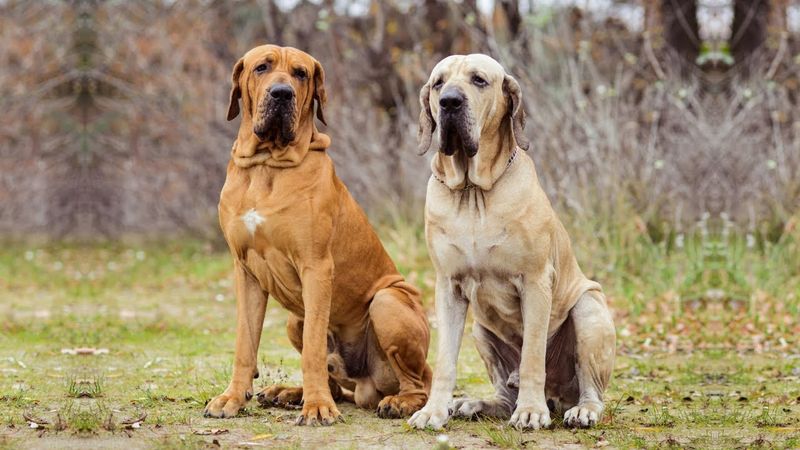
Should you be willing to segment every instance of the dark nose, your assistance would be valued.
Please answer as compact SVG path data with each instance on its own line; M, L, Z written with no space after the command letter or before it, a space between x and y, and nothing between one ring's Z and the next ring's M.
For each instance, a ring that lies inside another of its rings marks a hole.
M275 100L286 101L290 100L295 95L290 85L284 84L276 84L271 87L269 91L270 96Z
M465 99L463 94L456 90L448 90L442 94L439 101L440 105L444 111L449 112L454 112L459 110L463 105Z

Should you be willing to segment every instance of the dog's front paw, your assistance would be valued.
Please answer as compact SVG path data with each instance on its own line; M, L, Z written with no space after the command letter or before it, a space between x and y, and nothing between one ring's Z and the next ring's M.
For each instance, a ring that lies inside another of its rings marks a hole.
M599 403L591 402L589 403L580 404L566 411L564 415L564 425L571 427L579 427L586 428L594 426L599 422L603 409L603 405Z
M296 421L296 425L318 426L317 425L329 426L342 419L342 416L331 398L325 399L318 399L310 398L304 400L302 412L298 417Z
M509 424L519 430L533 429L537 430L541 428L546 428L550 426L551 422L549 410L546 404L536 406L517 406L509 422Z
M252 396L251 391L236 392L229 389L211 400L205 407L204 412L204 417L223 418L227 418L234 417Z
M271 385L260 391L256 396L258 403L263 407L276 406L288 409L299 409L303 402L303 387L289 387L282 385Z
M427 427L437 430L441 430L448 421L450 413L447 407L439 407L428 404L420 410L415 413L408 421L408 424L419 429L424 429Z

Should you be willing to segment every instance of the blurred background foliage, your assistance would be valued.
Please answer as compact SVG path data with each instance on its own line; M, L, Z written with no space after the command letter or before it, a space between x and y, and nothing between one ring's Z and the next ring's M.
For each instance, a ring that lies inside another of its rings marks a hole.
M428 256L421 217L431 155L417 156L418 93L436 62L452 53L485 52L499 60L522 85L531 150L543 186L570 233L582 270L603 285L617 328L617 363L602 432L554 431L526 443L644 448L652 445L703 448L798 447L800 315L800 79L800 0L312 0L0 0L0 318L0 447L14 448L42 437L46 430L30 428L29 413L52 418L52 427L40 444L54 448L85 446L84 436L106 439L105 448L143 445L114 423L143 409L151 414L138 436L175 437L160 448L186 447L193 427L220 427L198 418L199 410L228 383L236 312L231 260L218 227L216 206L239 121L225 122L232 65L248 48L265 43L296 46L313 54L325 67L329 101L326 114L336 170L370 217L390 255L407 280L420 288L433 333L438 329L433 304L435 273ZM285 336L285 312L271 307L265 328L260 382L299 380L299 360ZM434 434L409 435L406 429L349 410L356 420L330 431L329 442L416 446L410 438L433 445ZM268 410L250 409L246 417L225 424L225 436L206 436L230 447L243 436L276 435L277 445L299 445L309 433L297 433ZM471 395L490 385L472 344L462 352L459 385ZM498 441L494 426L462 423L449 431L454 445L471 448L482 433L501 446L522 445ZM79 349L98 355L72 356Z
M776 243L792 224L800 203L800 118L797 113L800 59L800 3L788 0L654 0L626 1L512 0L414 1L324 0L54 1L3 0L0 9L0 233L10 238L70 238L105 240L131 235L157 239L178 234L217 240L216 205L237 123L224 121L232 63L249 48L265 43L295 46L313 54L326 68L329 97L328 128L338 173L375 221L399 217L418 222L428 173L428 158L415 154L419 90L437 60L452 53L484 52L496 57L522 84L529 119L526 132L545 188L566 221L638 228L652 241L670 245L705 217L720 224L726 220L756 238Z

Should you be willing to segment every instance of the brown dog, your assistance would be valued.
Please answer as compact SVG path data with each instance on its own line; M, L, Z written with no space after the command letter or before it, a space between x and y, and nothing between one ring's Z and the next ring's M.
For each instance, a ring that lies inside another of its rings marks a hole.
M398 417L411 414L426 404L432 372L426 362L429 331L416 288L404 281L361 210L337 176L326 151L331 139L315 129L314 114L325 124L322 108L326 100L323 68L313 57L296 49L265 45L250 50L234 65L228 119L237 117L241 98L243 116L219 203L220 224L234 260L238 318L233 373L229 388L208 403L204 415L214 417L233 417L253 394L253 378L257 377L257 353L268 295L273 297L291 313L287 326L291 344L302 354L303 388L271 386L258 393L259 403L283 406L303 403L297 424L331 424L341 416L333 399L350 398L360 407L377 408L379 417Z

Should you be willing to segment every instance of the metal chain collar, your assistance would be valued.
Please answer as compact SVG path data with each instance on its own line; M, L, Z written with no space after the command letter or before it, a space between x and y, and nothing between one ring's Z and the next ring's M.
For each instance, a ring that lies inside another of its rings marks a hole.
M513 151L507 162L504 172L509 168L514 161L518 153L518 148L519 147L515 146ZM460 191L467 191L476 188L477 186L468 180L465 186ZM432 174L435 179L446 186L447 186L446 182L435 175L437 174Z

